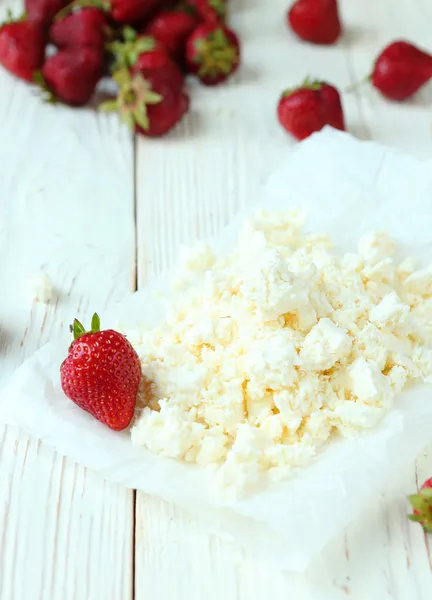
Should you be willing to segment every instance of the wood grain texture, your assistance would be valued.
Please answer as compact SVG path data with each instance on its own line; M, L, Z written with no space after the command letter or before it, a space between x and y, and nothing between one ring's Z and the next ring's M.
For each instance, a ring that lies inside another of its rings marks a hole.
M396 8L391 0L356 2L341 0L341 10L347 31L336 47L316 47L301 43L284 26L287 0L274 0L271 4L253 0L232 0L232 23L239 32L243 47L243 67L227 86L212 91L191 83L193 111L168 139L152 143L142 140L138 144L137 175L138 284L142 286L175 261L179 246L215 233L243 206L254 201L260 184L294 143L275 122L275 107L281 90L299 83L307 74L328 80L342 89L369 74L376 54L395 37L410 39L427 47L430 43L431 5L425 0L401 0ZM419 458L418 466L402 477L399 486L377 501L375 506L347 529L345 536L333 543L304 577L285 574L258 562L239 547L208 534L185 512L142 494L137 494L136 521L135 598L143 600L151 594L158 600L173 598L193 600L226 598L230 600L333 600L350 598L358 600L428 600L432 592L432 573L429 547L420 529L408 524L406 496L432 469L432 452ZM430 155L432 147L430 86L413 100L403 105L390 104L367 86L343 97L348 131L359 137L401 147L420 156Z
M294 143L277 125L274 109L281 91L300 82L308 73L343 87L367 75L377 52L395 37L404 37L430 47L431 4L429 0L367 1L340 0L346 33L337 47L321 48L299 43L283 24L288 0L230 0L233 26L240 32L244 58L242 70L227 85L211 91L191 83L192 113L168 139L138 142L136 161L137 239L136 249L133 198L133 143L114 118L96 116L92 111L43 106L34 91L0 71L0 290L0 382L41 344L59 335L76 314L85 319L95 310L124 297L135 285L135 251L138 259L137 277L141 287L175 261L179 246L218 231L238 209L254 200L259 185ZM305 576L290 576L259 562L236 545L207 534L192 516L159 500L137 493L135 541L133 536L134 516L133 494L108 483L10 428L0 428L0 600L122 600L135 599L173 600L338 600L430 600L432 589L432 542L406 520L406 495L432 472L432 451L423 454L399 484L333 542ZM390 104L368 87L343 97L348 129L357 136L403 147L419 155L430 155L432 146L431 85L408 104ZM22 283L35 276L45 270L55 284L55 298L47 305L37 304Z
M133 147L128 133L111 117L96 117L92 110L79 110L43 105L35 90L0 71L0 290L0 384L30 354L47 341L63 333L76 314L87 321L93 311L121 298L133 289L135 265L133 187L132 183ZM132 596L134 498L131 492L107 482L10 428L0 427L0 596L2 600L127 600ZM38 276L45 271L55 285L53 299L46 305L34 301L34 291L26 287L27 280Z

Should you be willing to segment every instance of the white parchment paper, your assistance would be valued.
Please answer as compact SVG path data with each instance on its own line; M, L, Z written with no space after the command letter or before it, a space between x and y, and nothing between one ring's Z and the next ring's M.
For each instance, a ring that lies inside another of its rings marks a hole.
M64 397L59 382L59 365L65 354L65 345L48 344L19 368L0 393L0 421L17 426L85 466L98 471L108 479L161 497L191 511L214 531L234 539L277 566L293 570L304 570L312 558L385 488L432 438L432 389L427 386L414 387L399 397L394 408L376 429L354 439L334 441L311 466L298 471L293 478L250 497L223 505L212 492L210 471L155 456L145 449L133 447L127 433L117 434L100 424ZM247 212L262 208L279 210L301 205L309 211L308 231L329 233L342 251L354 250L359 236L372 230L384 230L396 237L404 254L414 254L427 262L432 259L432 161L423 162L372 143L356 141L348 135L328 129L296 146L257 195L257 202ZM117 320L128 327L139 324L154 325L165 315L160 292L168 289L169 277L167 273L151 287L132 296L103 319L104 327L113 326ZM231 248L243 215L210 242L217 254Z

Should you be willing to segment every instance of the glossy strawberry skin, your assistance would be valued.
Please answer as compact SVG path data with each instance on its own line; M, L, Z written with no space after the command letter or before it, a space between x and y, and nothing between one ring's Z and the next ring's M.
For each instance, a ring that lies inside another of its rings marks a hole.
M183 89L184 79L184 75L178 66L163 48L157 45L154 50L140 54L137 61L131 70L133 74L140 72L145 77L150 73L154 71L161 73L163 73L172 86L179 89Z
M123 24L131 24L139 22L150 16L160 5L160 0L112 0L110 13L114 21Z
M39 70L43 64L45 52L45 35L42 29L38 23L26 21L16 21L18 22L8 23L0 27L0 64L6 69L18 78L31 82L35 71Z
M337 0L299 0L293 4L288 13L288 23L291 28L302 40L317 44L330 45L335 43L341 35L342 29L339 14Z
M141 377L141 369L139 359L135 351L127 339L119 333L112 330L106 330L95 333L87 333L76 340L71 344L68 355L60 368L62 388L67 397L80 407L91 414L98 420L114 430L119 431L128 427L134 415L136 398Z
M164 75L159 72L148 72L145 78L149 83L152 90L163 97L160 103L147 106L147 112L149 120L149 128L145 130L137 125L135 130L139 133L147 137L160 137L166 134L176 126L182 119L184 115L188 112L190 103L189 98L186 92L172 85L171 81Z
M80 47L61 50L46 60L41 72L48 87L57 99L66 104L73 106L83 106L90 100L103 73L104 64L101 52L92 48Z
M321 100L326 108L326 124L336 129L344 131L345 129L344 115L339 92L335 87L323 82L319 91Z
M404 41L396 41L391 44L380 54L375 63L371 79L373 85L387 98L398 101L402 101L407 99L412 96L424 85L432 78L432 56L409 43Z
M313 133L321 130L326 124L341 130L345 129L343 113L339 92L332 86L322 82L319 89L311 89L307 87L301 87L293 91L285 93L281 98L279 102L277 112L279 121L286 130L299 140L302 140L308 137Z
M204 85L211 86L217 85L225 81L237 71L240 64L240 42L235 32L224 25L219 23L204 23L197 27L188 39L186 47L186 59L188 71L197 76ZM214 61L215 58L221 55L220 50L216 48L220 45L217 40L221 35L223 39L222 47L226 57L221 61ZM210 49L205 49L209 45Z
M148 24L142 33L152 36L179 64L183 64L186 41L199 23L199 18L181 10L175 10L173 11L165 11L161 12Z
M198 16L205 22L215 23L224 22L226 17L226 0L194 0L194 2Z
M105 42L107 29L107 21L105 13L101 10L93 7L89 7L68 15L54 22L49 33L50 41L60 49L81 46L91 47L102 50Z
M28 21L35 21L45 26L49 26L58 12L68 4L70 0L25 0L24 5Z

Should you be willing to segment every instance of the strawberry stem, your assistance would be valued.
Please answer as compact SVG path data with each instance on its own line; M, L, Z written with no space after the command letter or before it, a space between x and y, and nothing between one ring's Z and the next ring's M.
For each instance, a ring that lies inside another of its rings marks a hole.
M113 73L113 78L118 85L119 89L116 99L107 101L99 105L99 109L105 112L118 111L121 120L125 123L132 129L138 124L142 129L147 130L151 127L147 113L147 105L153 105L162 102L163 98L161 95L153 91L148 81L144 79L142 75L138 73L132 77L131 74L127 68L123 68Z
M35 71L33 74L33 83L37 85L40 88L43 101L50 104L58 104L58 99L49 88L49 87L43 76L41 71Z
M205 38L197 40L195 43L197 54L195 60L200 66L198 72L199 76L205 76L216 77L221 73L228 75L230 73L234 64L238 61L239 49L229 41L222 28L219 28Z
M349 85L345 88L344 93L351 93L355 91L360 87L371 81L372 75L368 75L360 80Z
M91 333L89 334L100 332L100 317L95 312L92 317L91 324L91 328L88 332L79 320L75 318L72 325L70 326L70 330L73 334L74 340L76 340L86 334Z

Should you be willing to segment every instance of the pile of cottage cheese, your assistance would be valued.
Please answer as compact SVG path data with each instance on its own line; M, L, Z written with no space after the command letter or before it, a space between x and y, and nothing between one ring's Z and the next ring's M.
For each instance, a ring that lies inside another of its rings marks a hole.
M336 255L328 237L302 235L303 215L299 212L260 212L244 224L235 251L217 260L205 243L183 256L183 271L172 297L172 305L163 324L138 336L132 341L141 359L146 385L146 406L136 418L131 434L133 442L163 456L217 468L216 477L220 487L242 493L266 474L276 482L312 459L334 433L351 436L376 425L392 405L394 397L412 378L432 382L432 268L418 269L414 259L395 260L395 244L386 234L370 234L359 240L357 254Z

